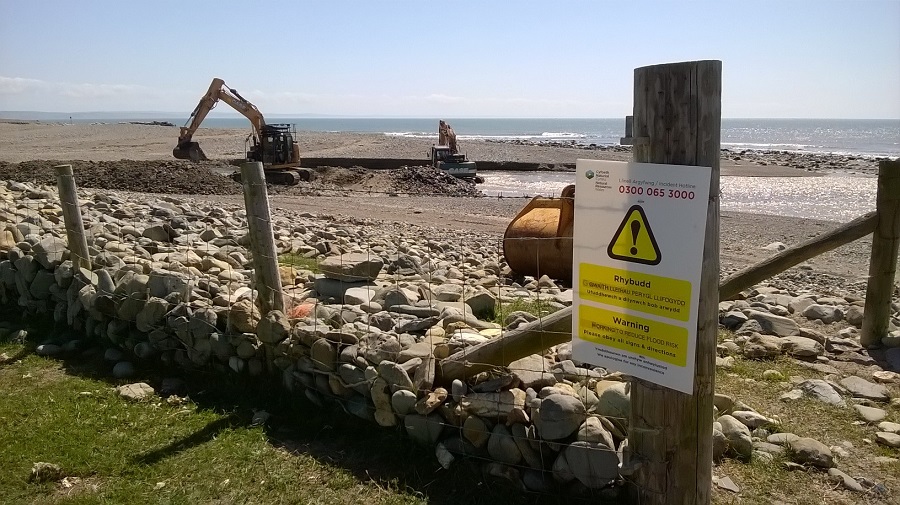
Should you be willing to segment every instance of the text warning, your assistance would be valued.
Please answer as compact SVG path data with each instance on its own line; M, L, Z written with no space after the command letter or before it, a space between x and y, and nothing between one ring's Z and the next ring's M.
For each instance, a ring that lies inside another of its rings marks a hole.
M689 321L691 305L691 283L686 280L665 277L586 263L581 263L579 267L579 296L583 299L615 306L630 310L683 321Z

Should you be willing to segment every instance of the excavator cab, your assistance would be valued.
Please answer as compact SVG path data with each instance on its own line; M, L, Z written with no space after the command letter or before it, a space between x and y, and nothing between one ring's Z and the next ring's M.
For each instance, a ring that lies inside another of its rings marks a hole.
M247 151L247 159L261 162L265 165L277 168L281 166L294 164L299 158L299 148L294 139L296 132L294 126L289 124L265 124L257 139L256 135L251 135L247 140L252 142Z
M464 154L452 153L448 146L432 146L432 165L437 167L439 163L459 163L467 160Z

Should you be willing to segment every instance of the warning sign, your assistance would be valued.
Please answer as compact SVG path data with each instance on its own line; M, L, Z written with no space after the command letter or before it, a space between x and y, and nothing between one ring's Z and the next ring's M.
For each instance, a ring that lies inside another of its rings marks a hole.
M573 358L622 372L690 394L693 392L698 300L711 168L584 160L578 160L573 243L573 328Z
M687 361L687 347L688 333L685 328L635 316L624 315L617 312L582 305L579 309L579 327L582 339L624 350L643 354L673 365L685 366Z
M620 260L653 265L660 263L661 257L658 245L643 209L640 205L635 205L630 208L615 234L608 248L608 254L611 258Z
M691 283L684 280L583 263L579 267L579 292L584 299L663 317L684 321L689 321L691 306Z

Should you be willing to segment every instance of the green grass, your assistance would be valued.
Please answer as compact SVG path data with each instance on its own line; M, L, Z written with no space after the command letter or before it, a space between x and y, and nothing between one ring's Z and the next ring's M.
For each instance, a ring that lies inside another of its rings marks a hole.
M772 432L790 432L802 437L811 437L831 447L849 441L852 445L849 458L837 459L837 468L854 477L864 476L886 485L891 493L888 497L861 496L842 489L827 481L825 472L816 470L800 471L788 471L782 467L783 457L770 464L755 461L747 464L727 459L717 466L714 473L731 477L742 489L739 499L730 492L715 490L713 503L771 503L775 501L803 505L827 503L844 504L867 503L891 503L900 487L900 465L880 466L870 462L876 456L898 457L897 451L866 442L865 439L874 440L875 427L855 424L858 419L850 407L837 407L807 398L785 402L777 398L791 388L778 381L764 380L762 375L765 370L774 369L780 371L787 381L790 376L800 376L807 379L823 378L823 374L797 364L785 356L774 360L752 360L736 356L735 366L730 369L717 369L716 390L743 402L767 416L779 419L781 423L767 428ZM896 419L900 414L896 408L882 406Z
M5 447L0 456L0 492L7 503L337 503L357 500L376 503L420 503L419 496L401 489L393 489L390 481L374 485L338 465L332 465L313 454L304 453L302 443L295 454L272 443L262 427L249 426L249 412L237 407L226 413L192 403L173 406L157 397L152 401L136 403L123 400L106 381L69 375L59 363L29 354L22 359L0 369L0 446ZM58 464L68 476L79 477L84 484L65 490L57 483L27 483L30 467L38 461ZM16 347L5 346L4 351L20 352Z
M315 273L320 273L319 261L315 258L309 258L293 253L288 253L279 255L278 259L279 265L286 266L291 266L297 269L309 270Z
M418 447L394 429L383 428L329 408L321 408L265 382L252 383L211 372L184 375L174 370L143 368L136 379L121 382L108 376L112 364L102 361L102 352L76 359L58 360L38 357L31 351L36 342L45 340L32 333L28 343L0 342L0 402L0 503L155 504L236 503L373 504L486 504L585 503L571 498L523 493L487 479L477 461L458 460L449 471L439 467L432 449ZM127 402L114 391L117 384L142 381L158 387L164 377L181 376L186 380L188 401L176 406L157 396L145 402ZM80 479L69 489L58 482L36 483L27 481L33 464L40 461L60 465L65 475ZM273 415L266 427L250 425L255 409L264 409Z
M487 320L502 325L509 314L518 311L524 311L536 316L541 317L546 316L558 310L551 306L549 301L541 299L530 299L518 298L511 302L502 302L498 301L493 313L487 315Z
M110 364L102 361L101 353L62 360L37 357L31 350L48 328L30 331L28 342L0 341L0 409L0 503L138 503L293 503L458 504L599 503L595 495L584 502L565 496L521 493L487 478L476 461L457 461L449 471L439 468L431 449L417 447L393 429L385 429L331 409L317 407L266 382L253 383L212 372L183 373L175 370L141 368L137 379L158 387L163 377L181 376L186 380L188 401L175 406L160 398L138 403L124 401L113 388L122 382L109 378ZM874 439L874 427L854 425L853 411L804 400L783 403L776 398L785 390L780 383L762 380L762 372L773 367L787 376L822 377L786 359L759 361L738 358L734 370L718 370L716 389L782 421L777 429L815 438L830 446L846 441L852 443L851 457L838 461L838 467L852 476L865 476L885 484L892 493L885 499L872 499L835 488L820 471L788 472L778 464L743 463L727 459L714 469L716 475L728 475L743 489L739 495L717 489L713 491L713 503L857 503L889 503L900 487L900 468L871 464L872 456L898 456L896 451L865 442ZM69 489L58 482L30 483L27 478L35 462L57 463L66 475L81 479ZM262 408L274 415L266 426L252 426L253 410ZM523 303L503 305L509 310L542 310ZM890 419L898 419L900 409L889 407ZM0 314L0 321L8 320L8 314Z
M781 382L788 381L789 377L793 375L802 376L809 378L818 378L821 374L809 369L795 363L789 358L781 356L776 359L764 360L749 359L737 356L735 356L735 362L734 367L724 370L727 373L731 373L745 379L752 379L761 383L769 384L771 391L779 390ZM778 370L784 377L784 381L773 381L763 378L763 373L767 370Z

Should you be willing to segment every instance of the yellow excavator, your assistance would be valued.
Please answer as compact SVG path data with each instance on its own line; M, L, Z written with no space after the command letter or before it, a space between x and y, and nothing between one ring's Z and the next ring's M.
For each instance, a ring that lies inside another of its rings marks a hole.
M431 163L433 167L443 171L457 178L472 179L477 178L477 172L476 163L468 160L465 154L459 153L456 135L451 126L443 120L439 120L439 145L432 145L431 154Z
M267 181L278 184L295 185L302 179L296 171L289 170L300 166L299 144L294 140L295 131L292 126L287 124L267 124L262 114L256 106L241 96L235 89L227 87L222 79L214 78L208 90L191 114L185 126L181 127L177 144L173 151L173 157L180 159L188 159L194 162L208 159L198 143L191 139L207 115L221 100L250 120L254 131L248 138L249 145L246 155L247 160L263 162Z

